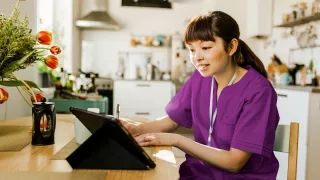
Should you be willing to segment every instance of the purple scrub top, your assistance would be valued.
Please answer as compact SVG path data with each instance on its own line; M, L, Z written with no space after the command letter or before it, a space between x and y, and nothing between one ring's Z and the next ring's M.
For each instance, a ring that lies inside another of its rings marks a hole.
M217 116L213 126L213 130L211 140L211 147L227 150L233 148L253 153L248 161L238 173L233 173L203 162L194 158L186 153L186 161L181 164L179 172L181 179L195 179L232 180L249 180L253 179L266 180L275 180L279 167L279 163L274 154L273 149L275 138L275 133L279 120L279 116L276 104L277 100L277 95L271 83L254 69L250 66L246 66L247 72L238 82L224 88L221 93L217 103L216 99L217 87L216 81L214 86L213 111L217 106ZM213 77L204 77L196 70L180 90L173 98L166 107L166 111L169 117L178 124L185 127L193 129L195 141L202 144L207 145L210 123L209 112L211 83Z

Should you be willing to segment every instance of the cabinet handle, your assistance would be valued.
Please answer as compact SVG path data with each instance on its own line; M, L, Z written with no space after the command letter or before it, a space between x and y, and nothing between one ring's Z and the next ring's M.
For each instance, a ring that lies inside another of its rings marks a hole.
M150 84L137 84L138 87L150 87Z
M284 97L288 97L287 96L286 94L279 94L278 92L278 96Z
M137 112L134 114L139 115L150 115L150 113L148 112Z

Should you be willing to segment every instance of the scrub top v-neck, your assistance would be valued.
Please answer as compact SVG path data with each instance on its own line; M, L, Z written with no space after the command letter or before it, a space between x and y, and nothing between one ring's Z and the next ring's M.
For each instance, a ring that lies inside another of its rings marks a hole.
M224 88L219 97L218 104L216 100L217 86L214 87L213 109L218 109L218 111L211 136L211 142L210 146L216 148L229 151L231 147L252 153L251 157L241 170L235 174L196 159L186 153L186 160L180 167L180 179L196 178L224 180L225 179L248 179L275 179L279 166L279 164L273 152L274 134L279 121L279 115L276 107L277 95L269 81L250 66L246 66L247 72L238 82ZM202 144L207 145L208 141L210 123L209 112L210 101L211 77L203 77L196 70L180 90L166 106L166 111L169 117L178 124L185 127L193 129L195 141Z
M210 120L209 129L208 141L207 145L210 146L211 146L211 140L214 123L215 122L218 110L216 107L213 111L212 105L213 107L213 99L216 103L217 105L218 101L218 96L216 92L215 101L214 98L214 89L217 84L215 83L215 79L213 76L212 79L210 93L210 99L209 104L210 102L209 111L209 116ZM236 67L236 69L231 79L228 84L229 87L235 81L237 73L238 73L238 67Z

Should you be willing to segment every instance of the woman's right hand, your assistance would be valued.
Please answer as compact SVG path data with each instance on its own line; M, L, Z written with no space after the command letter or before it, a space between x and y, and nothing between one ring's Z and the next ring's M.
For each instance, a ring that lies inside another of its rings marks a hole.
M133 124L126 121L120 119L121 124L125 127L128 132L134 137L135 137L139 135L141 135L141 124L139 125Z

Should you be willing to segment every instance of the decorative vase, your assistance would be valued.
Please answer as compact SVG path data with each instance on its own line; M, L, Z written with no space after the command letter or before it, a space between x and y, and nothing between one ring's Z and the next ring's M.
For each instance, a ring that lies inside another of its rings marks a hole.
M53 102L46 102L46 98L42 98L40 102L33 103L32 114L33 121L32 136L32 145L48 145L53 144L55 143L54 139L56 124L56 114L55 107Z

